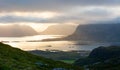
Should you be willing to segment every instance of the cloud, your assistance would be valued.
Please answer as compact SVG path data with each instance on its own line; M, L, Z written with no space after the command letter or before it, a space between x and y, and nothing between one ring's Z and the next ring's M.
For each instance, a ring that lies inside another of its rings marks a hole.
M66 10L65 11L72 8L79 6L120 6L120 0L0 0L0 11L62 11Z
M30 22L33 23L31 22L36 23L41 22L45 19L41 18L32 17L28 17L16 16L13 15L9 16L4 16L0 17L0 23L12 23L25 22Z
M5 15L1 14L3 16L0 16L0 23L14 23L23 22L38 23L63 23L72 22L77 23L75 22L79 23L80 22L94 19L95 20L99 20L107 18L111 16L112 14L113 16L112 12L108 12L110 11L103 9L93 8L95 9L85 10L81 12L76 12L78 13L74 12L71 13L71 12L64 13L60 15L57 15L53 17L46 18L42 16L41 18L41 15L37 16L36 15L40 13L38 13L34 15L30 15L30 12L29 14L25 13L27 14L26 16L24 12L23 14L25 15L17 15L13 13L9 13L8 15L8 13L4 13L4 14Z
M91 9L83 11L82 15L83 13L84 17L85 15L90 16L110 16L108 15L112 14L112 12L104 9L94 8L95 9Z
M23 12L23 13L20 14L20 16L14 14L8 15L10 14L4 14L2 17L0 14L0 23L15 23L22 22L39 23L62 23L71 22L78 23L82 21L89 21L107 19L113 17L114 13L119 13L120 11L119 11L120 9L117 10L116 6L119 7L120 7L120 0L0 0L0 13L6 12ZM45 14L42 16L35 17L42 12L54 12L58 14L53 16L51 15L50 17L50 14ZM28 16L23 16L25 15L24 12L28 12L30 14L26 15ZM116 10L110 9L112 10L107 10L111 8L116 8ZM34 15L33 12L38 12L38 13ZM43 18L44 16L48 17L50 18ZM118 14L117 16L119 16Z
M43 20L43 22L48 23L62 23L71 22L78 23L86 21L90 21L93 20L91 21L96 20L105 20L111 18L114 14L112 12L105 9L97 8L93 8L95 9L91 9L87 10L89 9L85 10L84 8L84 11L80 12L71 12L73 13L69 12L62 14L64 15L57 16L53 18L50 18L46 20Z

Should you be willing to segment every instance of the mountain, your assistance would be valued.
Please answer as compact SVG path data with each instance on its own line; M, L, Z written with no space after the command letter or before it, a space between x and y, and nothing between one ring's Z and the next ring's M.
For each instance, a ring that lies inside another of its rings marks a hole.
M96 48L90 53L89 58L101 58L105 60L110 58L114 58L120 56L120 47L118 46L111 46L107 47L100 47Z
M69 37L65 37L66 40L77 40L88 41L103 42L119 42L120 40L120 24L119 23L113 24L107 24L103 23L105 24L93 24L79 25L76 30L73 34L68 36Z
M47 29L40 33L40 34L49 35L68 35L72 34L75 30L76 26L72 25L66 25L68 24L64 25L66 24L62 25L64 24L60 24L56 25L52 25L47 28Z
M75 62L75 65L82 66L87 66L87 68L89 68L91 70L119 70L120 66L120 46L111 46L107 47L100 47L96 48L90 53L88 57L80 59Z
M52 59L48 59L40 56L34 55L25 51L19 50L21 49L14 48L8 45L1 43L0 44L0 70L81 70L80 68L72 65L68 64L58 61L53 61Z
M38 33L33 29L29 26L25 25L20 25L14 24L16 25L3 25L5 26L1 25L0 28L0 37L17 37L28 36L37 35Z

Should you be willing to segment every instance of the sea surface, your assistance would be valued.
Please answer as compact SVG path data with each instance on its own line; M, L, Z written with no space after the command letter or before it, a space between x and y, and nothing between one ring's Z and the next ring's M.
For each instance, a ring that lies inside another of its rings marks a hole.
M91 50L100 46L107 46L111 44L105 43L99 43L85 44L79 44L81 43L77 44L79 43L75 41L41 41L44 39L50 39L64 37L60 35L35 35L37 36L33 36L19 37L0 37L1 42L6 43L4 44L8 44L14 47L19 48L26 51L33 50L60 50L64 51L79 50Z

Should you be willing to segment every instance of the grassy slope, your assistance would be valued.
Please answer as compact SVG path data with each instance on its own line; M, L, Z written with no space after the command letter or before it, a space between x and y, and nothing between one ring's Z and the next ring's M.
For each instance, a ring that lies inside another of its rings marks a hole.
M89 67L90 70L120 70L120 57L116 58L112 58L108 60L97 64L91 65Z
M91 70L120 70L120 46L111 46L107 47L99 47L93 50L87 58L80 59L75 62L75 64L81 66L85 66L86 68L86 66Z
M57 61L53 61L53 60L38 56L30 54L31 53L26 52L16 48L12 48L11 46L0 43L0 70L51 70L55 68L63 68L77 70L82 70L74 66L67 64Z
M75 61L76 60L59 60L66 63L73 64Z
M75 62L73 61L75 61L79 58L87 57L85 56L87 55L83 56L79 55L83 53L83 52L87 54L90 52L88 51L81 51L81 53L79 53L76 51L66 51L68 52L64 51L59 51L55 52L47 51L38 50L35 50L31 51L27 51L29 52L36 55L41 56L55 60L61 61L66 63L70 63L71 64ZM64 54L64 55L63 56L63 54Z

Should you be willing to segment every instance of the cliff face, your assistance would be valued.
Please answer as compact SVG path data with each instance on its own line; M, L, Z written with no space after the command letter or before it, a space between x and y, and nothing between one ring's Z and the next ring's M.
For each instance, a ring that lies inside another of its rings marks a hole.
M37 35L38 33L33 29L29 26L23 25L7 25L9 26L5 25L7 26L0 26L0 37L15 37L28 36Z
M79 25L75 32L71 35L65 38L68 40L76 40L91 41L106 42L116 42L120 41L120 24L116 23L118 24L93 24L83 25Z

